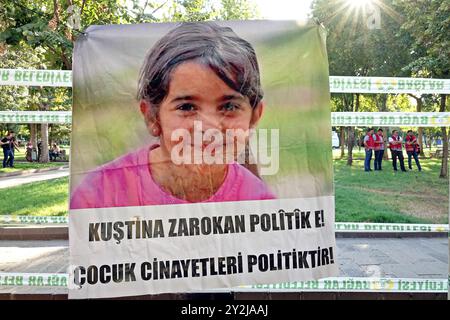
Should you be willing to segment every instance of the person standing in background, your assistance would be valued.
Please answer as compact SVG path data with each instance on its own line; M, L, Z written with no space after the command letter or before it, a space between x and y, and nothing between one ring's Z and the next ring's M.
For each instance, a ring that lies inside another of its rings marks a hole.
M374 150L375 146L373 135L374 131L373 128L368 128L367 131L366 135L363 140L365 149L365 153L364 170L367 172L372 171L370 162L371 162L373 150Z
M389 146L391 150L393 167L394 171L398 171L397 168L397 158L399 159L401 171L406 172L404 165L404 159L402 151L402 138L398 135L398 131L393 129L392 134L392 135L389 139Z
M375 152L374 169L375 170L382 170L382 161L385 147L384 146L384 140L383 131L380 127L380 129L378 129L377 133L373 135L374 139L375 149L374 147Z
M14 131L10 130L11 131L8 131L6 136L2 140L1 138L0 144L3 150L4 157L3 162L3 168L10 167L14 167L14 148L18 147L17 146L17 142L16 144L14 136Z
M405 138L405 147L408 157L408 164L409 170L412 170L411 158L414 157L415 162L419 172L421 171L421 166L418 157L418 144L417 139L413 134L412 130L408 130L407 135Z
M40 162L41 160L42 143L42 142L40 139L37 144L38 153L37 154L37 161Z

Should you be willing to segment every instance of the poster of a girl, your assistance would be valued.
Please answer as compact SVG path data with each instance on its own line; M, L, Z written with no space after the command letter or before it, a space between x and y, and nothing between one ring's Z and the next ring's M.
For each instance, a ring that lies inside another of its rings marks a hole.
M173 160L180 148L180 140L173 138L175 132L187 132L189 136L182 146L187 147L186 141L193 146L188 155L195 150L203 151L216 142L217 147L229 148L229 142L225 137L231 131L246 131L255 128L263 113L262 93L258 63L252 45L235 34L232 29L209 22L205 23L183 23L167 33L150 49L141 68L137 96L141 112L148 130L152 136L159 138L159 142L124 155L89 172L71 194L70 209L215 202L275 199L274 195L262 179L237 162L209 163L195 161L180 163ZM224 139L202 140L200 145L193 143L200 123L200 134L210 130L223 133Z

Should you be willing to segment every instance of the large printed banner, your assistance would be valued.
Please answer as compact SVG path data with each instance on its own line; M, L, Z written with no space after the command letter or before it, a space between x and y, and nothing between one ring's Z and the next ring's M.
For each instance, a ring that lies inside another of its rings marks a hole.
M214 23L154 24L90 27L75 45L73 78L74 102L73 108L70 217L69 222L70 256L70 298L113 297L224 288L288 281L302 281L334 276L338 273L334 232L334 206L330 128L330 100L324 30L315 24L300 27L293 21L247 21Z
M72 85L72 70L39 70L23 69L25 70L17 69L0 69L0 85L14 85L37 86L69 87L73 86Z

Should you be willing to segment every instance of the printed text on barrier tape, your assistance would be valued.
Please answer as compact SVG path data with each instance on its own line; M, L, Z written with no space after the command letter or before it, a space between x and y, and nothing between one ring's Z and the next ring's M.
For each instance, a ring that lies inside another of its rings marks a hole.
M16 286L39 287L54 287L67 288L68 282L68 274L44 274L10 273L0 273L0 286Z
M450 112L331 112L331 126L392 126L427 127L437 127L450 126ZM50 123L69 124L73 121L71 111L0 111L0 123Z
M356 278L348 277L343 278L329 278L317 280L291 282L261 285L244 286L227 290L240 291L238 290L275 291L293 290L304 291L326 291L349 292L447 292L448 286L448 280L444 279L439 279L379 278L364 278L360 277ZM9 273L0 273L0 286L27 287L44 287L67 288L68 282L68 274L31 274Z
M344 232L448 232L449 228L448 224L417 224L383 223L363 223L341 222L337 222L335 225L335 231Z
M68 222L68 218L64 216L24 216L18 215L12 216L4 215L0 215L0 222L11 223L34 224L67 224Z
M329 76L329 80L330 92L337 93L402 93L431 94L445 94L450 93L450 79L420 78L381 77L332 76ZM72 87L72 70L43 70L21 69L0 69L0 85L18 85L29 86L33 85L44 86L51 86Z
M447 292L448 285L448 281L444 279L404 279L400 278L396 279L391 278L379 279L352 278L332 278L299 282L292 282L264 285L246 286L245 288L264 290L272 290L276 291L285 290L316 291L368 292Z
M416 127L435 127L450 126L450 112L331 112L331 126L373 126Z
M446 224L411 224L389 223L365 223L343 222L335 222L335 230L341 232L448 232L450 227ZM0 222L7 223L38 224L68 224L68 217L62 216L16 216L0 215Z

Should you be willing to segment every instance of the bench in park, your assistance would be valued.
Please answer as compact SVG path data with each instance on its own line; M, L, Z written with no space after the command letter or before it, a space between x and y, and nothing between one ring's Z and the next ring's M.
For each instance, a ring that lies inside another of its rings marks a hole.
M438 158L438 159L443 157L443 149L438 149L434 152L431 152L430 154L430 158Z
M58 159L61 161L67 161L68 159L67 160L67 155L66 150L62 149L58 154L55 159L55 160L52 161L56 161Z

